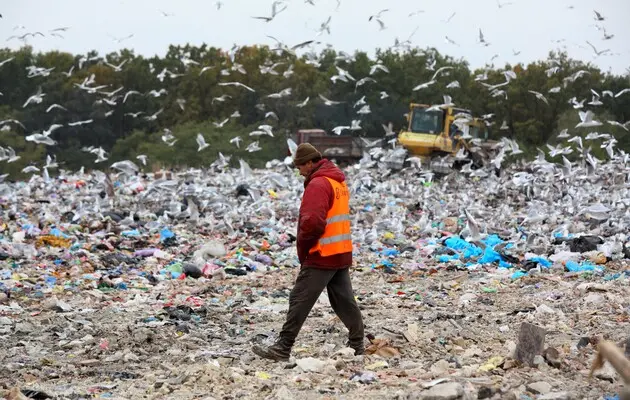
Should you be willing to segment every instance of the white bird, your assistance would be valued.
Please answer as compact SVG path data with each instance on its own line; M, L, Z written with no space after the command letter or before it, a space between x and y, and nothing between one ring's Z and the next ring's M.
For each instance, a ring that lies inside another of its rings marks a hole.
M217 84L220 86L233 86L242 87L250 91L251 92L255 92L255 90L250 87L239 82L222 82Z
M140 112L136 112L136 113L129 112L124 114L126 116L130 116L134 118L136 118L140 115L145 113L141 111Z
M487 42L484 37L482 30L479 27L479 43L486 47L490 45L491 44Z
M230 98L231 99L233 97L225 94L221 95L223 96L213 98L211 102L213 105L215 101L221 102L225 102L226 100L226 99Z
M603 124L599 121L595 120L593 120L594 115L592 111L589 110L585 112L579 111L579 115L581 122L576 125L576 128L582 128L600 126Z
M630 88L626 88L622 90L617 93L616 93L614 97L617 98L626 93L630 93Z
M533 94L537 97L536 98L544 102L548 105L549 105L548 101L543 94L540 93L535 91L529 90L528 91L528 92Z
M451 82L445 87L448 89L460 88L460 83L456 80Z
M35 166L31 165L32 166L28 166L21 170L21 172L26 173L38 172L41 170Z
M449 66L443 66L445 67L441 67L437 70L436 70L431 79L431 81L434 81L439 75L445 71L451 70L455 67Z
M369 72L369 75L373 75L378 70L388 73L390 72L388 68L384 65L383 66L382 61L379 60L376 64L372 65Z
M164 109L162 108L152 115L144 117L145 120L149 121L153 121L157 120L158 115L162 113Z
M621 122L608 120L606 122L610 125L616 126L620 127L625 130L628 131L628 129L625 124L619 123Z
M209 144L206 143L205 139L201 133L198 133L197 138L196 136L196 141L198 145L198 152L202 151L203 150L208 147L209 147Z
M353 108L355 108L359 106L363 106L363 105L367 104L366 99L365 101L366 96L365 95L360 98L360 99L355 102Z
M416 91L427 88L437 82L433 80L430 81L425 83L423 83L418 85L411 90Z
M451 39L447 36L445 36L445 39L446 43L451 44L457 46L459 46L459 44L453 40Z
M297 104L296 107L301 108L305 107L309 101L310 99L310 97L307 97L305 100L300 103Z
M165 128L164 133L161 138L163 142L172 147L178 140L178 138L177 140L169 129Z
M598 51L593 44L592 44L587 40L586 42L593 50L596 56L599 56L608 52L610 52L610 49L606 49L604 50Z
M58 143L51 138L46 135L38 133L34 133L34 134L29 135L24 138L26 141L33 142L37 144L44 144L49 146L56 145L54 144Z
M343 102L330 100L323 96L324 95L319 94L319 98L325 102L323 103L327 106L331 106L341 104L345 102Z
M0 61L0 67L1 67L5 64L15 59L15 57L11 57L9 58L8 58L2 61Z
M233 112L230 116L230 118L237 118L241 117L241 115L239 111L237 110Z
M239 136L235 136L237 137L231 138L229 142L236 145L237 148L240 148L240 143L242 140L243 139Z
M266 119L269 118L273 118L277 120L279 120L279 119L276 113L272 111L269 111L268 113L267 111L264 118Z
M39 87L37 93L29 97L25 103L24 102L23 109L27 106L32 103L39 104L43 101L43 97L47 94L42 93L42 91L41 87Z
M114 65L107 62L103 62L110 67L116 72L120 72L122 71L122 67L128 62L128 59L125 60L124 60L118 65Z
M133 94L141 95L141 93L137 91L133 90L129 90L125 95L123 99L123 103L125 103L130 95L135 95Z
M256 141L251 143L247 146L246 151L251 152L249 153L254 152L262 150L262 149L259 145L259 141Z
M264 20L265 22L269 22L274 19L277 15L286 9L287 7L284 3L284 1L279 1L277 0L272 3L272 9L271 16L269 17L253 17L251 18ZM279 4L285 6L282 8L278 8Z
M370 77L365 77L356 82L355 87L355 89L363 85L368 82L372 82L374 83L378 82L374 79Z
M548 93L554 93L552 94L559 93L561 91L561 87L559 86L555 87L554 87L548 90Z
M185 109L186 100L181 98L177 99L176 98L176 102L182 111L186 110Z
M344 130L348 130L352 127L348 126L338 126L332 129L332 130L335 134L340 135Z
M379 97L381 100L390 97L386 91L381 91L380 93L380 97Z
M395 132L393 130L393 125L390 121L387 125L382 124L382 126L385 132L385 136L391 136L395 135Z
M558 135L557 138L562 139L567 138L571 135L568 134L568 129L564 128Z
M135 157L142 162L142 164L146 166L147 164L147 156L145 155L139 155Z
M164 88L163 88L159 90L160 91L154 89L148 92L147 95L148 96L159 97L164 94L166 94L169 92Z
M89 124L93 122L93 120L91 119L88 120L78 121L72 123L68 123L68 126L75 127L73 126L78 126L86 124Z
M215 67L213 66L204 66L200 71L198 75L200 76L205 72Z
M217 123L218 122L213 122L213 125L218 128L222 128L228 121L229 123L230 118L227 118L222 121L223 122Z
M371 109L369 105L367 103L365 106L364 104L358 112L357 110L357 114L366 115L371 113Z
M74 70L75 66L73 64L70 69L66 72L60 72L67 77L70 77L72 74Z
M53 104L47 108L46 111L47 113L56 108L62 109L62 110L66 111L68 110L64 107L58 104Z
M95 163L99 163L107 160L109 158L105 156L106 154L105 150L101 147L98 148L95 148L90 151L90 153L98 155L97 156L97 160L96 158Z

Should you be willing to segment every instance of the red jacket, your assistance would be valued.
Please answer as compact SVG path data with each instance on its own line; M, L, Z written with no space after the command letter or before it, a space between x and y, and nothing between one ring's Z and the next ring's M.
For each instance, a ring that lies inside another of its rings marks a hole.
M309 254L309 250L316 245L319 239L323 235L326 225L326 216L333 204L334 196L331 183L325 177L341 182L345 181L345 175L335 164L325 158L315 164L314 170L306 178L304 185L305 189L300 207L299 214L297 237L297 250L299 260L303 267L312 267L330 269L342 269L352 265L352 252L323 257L317 252Z

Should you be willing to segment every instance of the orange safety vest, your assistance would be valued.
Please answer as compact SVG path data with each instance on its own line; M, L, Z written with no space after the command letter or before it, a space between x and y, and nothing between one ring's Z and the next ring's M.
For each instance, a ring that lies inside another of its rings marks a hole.
M327 223L323 234L316 245L308 251L309 253L320 252L321 256L328 256L350 252L352 252L352 245L350 225L349 191L345 182L340 183L333 179L325 177L332 186L334 197L332 206L328 212L326 218Z

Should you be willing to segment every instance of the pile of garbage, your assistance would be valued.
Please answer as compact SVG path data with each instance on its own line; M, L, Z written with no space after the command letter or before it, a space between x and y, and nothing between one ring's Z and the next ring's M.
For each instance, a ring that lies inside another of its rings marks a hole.
M156 174L117 169L115 173L62 171L55 177L33 176L29 182L0 182L0 337L5 345L0 351L0 388L7 398L308 398L320 396L439 399L480 398L547 399L610 398L620 391L621 380L609 364L589 381L588 373L598 340L604 338L625 345L630 317L629 260L630 192L625 164L605 163L596 170L563 175L561 168L541 161L475 176L457 173L439 178L412 166L390 171L385 161L368 155L345 170L352 196L354 258L353 283L366 325L366 356L356 356L344 345L347 333L323 294L308 318L289 363L271 363L253 356L251 345L273 343L283 322L291 286L299 267L295 247L296 223L303 187L301 178L283 161L270 161L265 169L254 170L241 160L239 169L217 164L208 169ZM535 347L522 342L523 331L529 329L526 338L538 338Z

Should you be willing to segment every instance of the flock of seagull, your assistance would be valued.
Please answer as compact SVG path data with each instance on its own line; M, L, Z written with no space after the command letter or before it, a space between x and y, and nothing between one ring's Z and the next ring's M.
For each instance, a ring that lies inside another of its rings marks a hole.
M230 81L218 82L219 87L231 87L251 92L258 90L238 81L237 76L247 75L248 71L234 59L239 47L235 46L228 52L230 61L223 65L202 65L187 53L180 56L181 68L174 72L165 67L159 73L151 63L147 73L155 75L161 83L165 78L174 79L193 73L201 76L209 70L220 67L220 77L230 77ZM165 88L157 88L144 93L129 88L119 87L112 91L109 85L98 84L98 77L92 74L79 83L73 83L74 88L95 96L95 103L112 107L120 103L124 104L133 96L161 98L169 94ZM361 87L376 83L380 74L389 74L389 68L379 59L371 66L368 76L357 79L342 67L342 62L354 62L354 57L341 51L335 59L336 74L330 78L333 85L342 84L353 86L355 92ZM123 60L118 64L113 64L100 57L82 56L67 72L33 65L27 67L27 78L47 77L53 74L62 74L68 79L76 72L95 62L109 67L115 73L123 71L129 60ZM601 106L605 97L616 99L630 92L630 87L615 93L605 90L601 94L591 89L593 99L585 105L586 99L580 100L573 98L570 102L579 113L580 122L575 128L591 128L603 125L586 106L594 107ZM490 92L493 97L508 97L504 87L517 78L515 71L507 70L503 73L506 81L495 84L488 83L488 72L476 76L475 81ZM338 135L345 131L361 131L361 117L372 112L364 94L353 105L357 115L348 124L335 127L332 131ZM438 67L436 56L428 54L427 70L435 71L431 79L412 88L413 93L422 91L448 76L453 67L446 65ZM280 120L275 112L267 109L267 104L261 103L255 107L265 112L264 120L249 136L255 138L265 135L274 137L273 122ZM55 132L63 132L64 124L54 124L44 130L32 132L24 137L26 141L53 147L58 142L50 136ZM269 60L258 66L260 73L288 78L294 74L294 66L287 61L274 63ZM543 103L549 104L547 97L559 92L590 72L581 70L564 79L563 85L550 89L546 95L534 90L528 91ZM272 50L276 52L294 54L298 50L320 43L313 39L290 46L269 35L276 43ZM270 16L251 16L269 23L289 7L285 1L276 0L272 2ZM123 117L156 121L164 111L163 106L150 115L141 111L125 110ZM45 103L47 94L40 89L25 100L21 108L36 107ZM505 156L505 149L519 155L518 145L508 140L502 140L504 147L493 162L498 167ZM12 147L0 147L0 160L12 163L21 158ZM101 147L89 146L82 150L95 155L95 164L108 160L107 151ZM19 127L26 132L27 128L23 123L15 119L0 120L0 131L7 131ZM386 29L384 17L390 9L383 9L369 16L368 21L377 23L380 30ZM383 125L384 137L377 141L365 141L368 148L381 144L384 139L396 135L391 124ZM165 128L160 140L167 146L174 146L178 140L172 131ZM278 92L265 95L264 99L279 99L292 97L292 88L288 87ZM597 30L604 31L604 41L612 38L601 24L606 19L598 11L594 11ZM306 63L317 68L322 64L315 51L305 52ZM41 31L13 35L6 40L25 40L30 37L45 36ZM242 114L237 110L226 118L213 123L216 128L223 128L230 120L239 118ZM316 35L330 34L331 16L319 25ZM59 104L46 104L45 113L69 111L66 106ZM396 40L393 49L410 50L412 34L406 41ZM345 102L332 100L319 93L318 98L325 106L334 107ZM199 152L210 147L203 134L199 133L196 137ZM262 151L259 140L254 140L245 147L248 152ZM48 35L61 37L70 27L60 27L48 31ZM444 95L444 103L431 106L436 109L455 105L449 95ZM223 103L232 98L228 93L210 99L212 104ZM69 127L93 124L92 118L66 123ZM609 151L616 142L615 138L599 135L607 141L601 146ZM606 121L607 124L617 126L627 131L630 127L630 122ZM42 169L46 172L58 164L49 156ZM478 43L485 47L490 45L480 28ZM236 148L240 148L243 138L238 136L228 139ZM308 96L293 105L298 109L306 106L311 100ZM557 65L546 70L548 78L561 71ZM174 101L183 111L186 106L186 99L178 98ZM447 90L461 87L455 79L446 85ZM611 50L597 50L591 43L587 42L598 56ZM137 155L136 159L146 166L147 155ZM30 165L23 172L39 172L40 168ZM15 59L9 58L0 61L0 69ZM390 97L386 91L380 91L378 98L382 100ZM483 117L488 125L492 124L493 113ZM119 43L134 35L113 39ZM499 130L510 129L504 120ZM513 3L501 3L497 1L498 9ZM410 18L424 11L419 10L409 13ZM111 108L104 117L111 117L115 112ZM387 142L396 148L396 137ZM174 17L171 13L159 11L165 17ZM566 154L554 148L550 154ZM446 43L457 44L446 35ZM24 30L24 26L16 26L14 30ZM452 20L456 13L452 13L446 21ZM221 9L222 2L217 1L217 9ZM306 0L310 5L315 5L314 0ZM557 138L563 138L566 132L562 132Z

